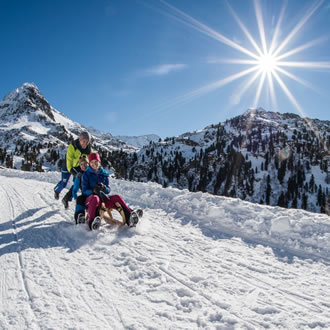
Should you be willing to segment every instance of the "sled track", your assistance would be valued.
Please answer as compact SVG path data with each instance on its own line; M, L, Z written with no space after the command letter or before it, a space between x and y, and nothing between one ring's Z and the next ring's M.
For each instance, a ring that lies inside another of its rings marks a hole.
M48 261L52 259L47 256L46 255L45 250L41 249L42 253L42 260L39 260L42 266L46 265L45 269L47 273L51 275L51 277L54 281L53 283L55 284L60 297L63 301L67 312L73 319L73 313L68 306L66 302L66 299L63 299L63 293L59 284L58 283L57 278L54 274L54 272L51 265L50 266L50 262ZM22 196L14 189L12 190L14 191L16 196L22 200ZM43 220L40 225L45 225L47 220ZM28 206L27 208L23 201L24 209L28 211ZM44 197L42 199L45 201L45 205L49 205ZM39 194L37 195L41 196L43 195Z
M291 308L284 302L289 301L294 309L296 313L300 314L299 319L307 325L310 321L308 315L312 311L324 319L324 324L328 324L327 320L330 316L330 305L315 295L306 292L299 294L290 290L290 281L298 275L299 270L291 269L287 275L292 279L287 282L288 288L282 288L278 286L276 276L272 276L272 271L277 269L276 265L267 264L270 274L269 281L257 275L263 265L257 265L255 270L252 266L245 265L240 258L239 262L230 261L217 255L221 256L221 250L215 252L211 251L196 250L192 251L177 243L178 237L174 236L170 238L172 254L177 256L179 252L188 259L194 255L204 260L207 264L212 263L215 273L222 274L222 279L226 281L226 273L236 278L239 287L248 287L251 289L245 295L247 299L256 297L257 307L247 305L245 299L241 299L240 307L237 307L238 300L231 302L229 294L229 300L224 303L213 297L208 293L203 292L201 287L196 287L193 279L185 279L180 272L168 270L172 257L160 266L157 257L153 257L151 253L147 255L140 251L154 250L156 246L147 241L139 241L140 246L136 249L125 240L120 241L130 252L130 254L137 256L136 259L147 258L150 262L147 267L162 273L197 295L204 298L210 306L210 310L220 308L227 316L231 316L241 320L243 326L257 328L264 327L265 323L253 320L253 313L265 314L272 313L268 307L270 300L275 314L281 311L287 315L292 313ZM251 317L242 319L238 310L242 308L251 311ZM169 237L165 238L154 231L153 234L155 241L167 243ZM230 285L224 287L225 292L231 291L234 287ZM251 272L246 270L255 271L255 276L251 276ZM235 253L235 241L233 241L234 247L231 253ZM301 286L306 286L302 281ZM270 323L274 326L275 323Z
M103 300L102 305L111 307L113 311L112 315L117 315L120 324L116 324L116 329L126 329L127 327L120 312L117 307L113 302L115 299L110 296L105 297L92 283L92 280L103 276L104 275L97 270L97 265L95 264L92 272L90 269L85 267L82 274L73 274L73 276L70 280L72 289L79 298L83 302L82 307L83 309L86 305L86 313L90 315L91 319L95 318L95 320L103 319L103 325L107 324L107 328L112 329L114 326L115 321L113 318L109 319L100 312L95 305L92 305L90 301L96 301ZM48 199L43 195L39 193L40 199L49 204L52 210L57 210L64 207L60 201L58 201L49 203ZM72 224L72 228L75 228L73 216L68 213L72 210L70 208L67 210L62 210L61 214L68 224ZM69 236L63 235L62 237L65 241L68 248L74 248ZM93 290L88 290L86 287L86 283L93 286ZM86 254L82 258L86 258ZM99 322L95 322L96 325Z
M290 301L293 306L299 306L305 310L307 316L310 311L321 314L326 318L330 318L330 306L327 302L319 300L320 299L307 293L298 294L287 289L284 289L265 280L258 276L258 269L255 270L256 276L254 277L250 276L246 269L253 269L239 262L240 263L226 261L226 259L217 257L214 255L212 260L217 261L212 263L212 266L217 268L219 273L220 273L227 269L230 274L234 275L236 279L240 279L241 283L247 284L251 286L253 291L258 289L262 292L274 292L283 297L283 300ZM201 259L207 260L209 257L209 253L201 250L195 250L193 253L199 255ZM281 310L289 314L293 312L278 302L273 302L273 304L277 305L277 309ZM192 252L180 246L176 246L189 257ZM160 267L162 271L168 272L170 276L178 277L164 268L164 267ZM187 283L177 278L182 284L187 285ZM296 278L297 274L292 272L291 276ZM157 235L157 239L163 240L162 236ZM194 290L193 286L188 284L188 287L192 290ZM216 251L219 253L213 253L221 255L221 251ZM267 307L267 301L262 302ZM261 304L261 298L259 296L258 300ZM305 318L306 325L309 321ZM235 244L233 240L230 244ZM204 297L204 292L200 294ZM232 314L238 317L238 315Z
M11 220L12 227L15 240L17 247L17 262L19 270L19 273L22 281L23 287L23 289L28 299L29 303L29 311L30 309L32 316L33 314L34 323L38 324L39 329L40 328L40 324L39 324L37 316L34 309L32 296L27 283L23 260L21 244L20 245L19 238L17 228L15 220L15 209L9 194L7 190L6 190L1 187L6 196L7 201L10 208Z
M312 302L317 298L306 293L298 294L287 289L283 289L265 280L258 276L258 269L255 269L256 276L254 277L248 275L245 269L253 270L253 267L246 265L241 262L237 263L230 263L224 259L217 258L219 265L223 268L228 269L228 271L235 275L235 278L239 278L242 282L250 285L263 291L270 291L268 290L276 291L279 295L284 296L286 300L291 301L294 305L298 305L303 308L308 312L311 310L317 313L323 313L324 309L320 308L318 304L321 304L327 308L329 314L327 317L330 315L330 311L329 304L323 301L318 300L318 303ZM289 275L293 277L297 277L297 273L291 272L290 273L286 273L287 277ZM290 313L292 311L285 309L281 306L281 310L285 310ZM311 302L311 304L306 304L306 302Z
M39 249L39 255L42 258L34 258L33 260L35 269L41 270L43 274L46 274L48 278L52 278L52 288L43 287L44 290L50 290L58 296L58 298L61 302L61 308L64 307L64 311L63 312L70 316L73 321L74 317L74 313L69 307L54 272L52 267L50 264L51 257L47 256L44 249ZM20 268L25 290L30 302L30 306L36 320L40 319L39 318L39 314L35 312L41 309L34 303L34 298L31 292L27 278L34 283L33 274L31 279L31 276L27 273L27 269L24 265L24 258L22 252L22 247L20 241L20 237L15 220L18 217L15 217L15 210L12 202L7 191L6 192L8 201L9 201L11 210L12 218L12 224L15 236L16 241L18 246L18 250L19 268ZM8 186L11 193L10 195L15 196L15 200L23 201L19 204L20 206L20 210L22 213L30 209L24 204L24 199L22 195L14 188L9 185ZM39 223L39 226L46 225L46 219ZM43 201L46 202L46 198L42 198ZM38 321L40 327L40 322Z
M72 274L74 275L73 281L71 278L71 286L75 292L80 298L83 303L82 306L87 306L86 312L93 318L99 319L100 317L104 320L104 324L107 324L109 329L114 326L113 319L109 320L99 312L96 308L96 306L91 304L90 301L97 301L102 297L103 301L105 297L97 290L88 291L82 283L92 283L90 279L95 279L103 274L97 271L97 264L93 268L93 272L88 268L84 268L83 274L78 274L81 277L77 278L76 277L77 274ZM120 328L124 329L128 327L126 327L121 314L117 307L113 304L112 300L116 300L106 296L106 300L103 305L111 306L114 315L117 315L119 320L120 325L117 324L116 328ZM58 201L49 203L48 199L43 195L39 193L39 198L49 205L52 210L57 210L64 207L60 201ZM72 211L70 209L66 210L62 210L61 214L68 224L72 224L73 228L75 226L73 216L67 213ZM63 234L63 239L65 240L67 247L73 248L72 243L69 237ZM93 297L93 299L88 299Z
M102 317L105 321L103 325L108 324L108 329L114 328L118 329L123 328L121 329L126 329L129 327L125 323L123 319L122 315L117 307L117 306L112 302L116 300L109 293L105 297L99 289L94 287L93 295L99 297L92 300L94 301L101 300L101 304L104 306L110 306L113 312L112 314L117 316L120 324L114 325L114 318L109 319L95 308L97 306L92 306L88 301L88 300L85 296L81 296L83 300L87 305L89 309L93 314L98 315L98 317ZM88 279L95 279L102 278L104 275L97 270L97 265L96 264L92 273L88 268L88 276L86 276L87 273L84 274L84 282L88 283Z
M303 308L308 312L311 310L318 313L323 313L323 310L314 303L307 305L304 303L307 301L313 301L314 297L303 294L299 295L295 293L288 290L282 289L277 286L271 284L260 278L256 277L256 278L244 276L240 275L243 273L243 266L237 265L239 269L235 271L235 277L240 278L242 282L248 283L250 285L263 291L273 290L284 297L287 300L291 302L295 305L298 305ZM283 310L290 312L290 310L284 308L279 306ZM223 264L228 266L228 269L232 269L228 263ZM324 302L319 302L323 305L327 304Z
M171 272L164 267L156 265L156 260L151 258L152 264L148 266L159 272L164 274L166 277L170 278L181 285L183 287L191 291L197 295L204 298L207 304L210 304L210 310L212 310L212 307L220 308L223 313L227 316L236 318L241 320L244 326L249 326L253 328L253 329L258 328L264 325L254 321L249 321L242 318L235 312L229 309L231 305L217 301L211 297L199 290L195 288L186 281L181 279L172 272ZM145 259L145 255L137 250L132 248L128 244L124 243L123 244L131 253L139 256Z

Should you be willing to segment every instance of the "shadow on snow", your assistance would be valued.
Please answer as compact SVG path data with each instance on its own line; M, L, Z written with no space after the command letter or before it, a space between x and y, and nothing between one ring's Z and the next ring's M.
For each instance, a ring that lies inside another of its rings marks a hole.
M35 218L29 220L29 218L33 216L45 207L31 209L24 212L14 219L0 224L0 257L5 254L19 252L24 250L31 249L62 247L71 252L86 244L86 237L82 239L72 239L80 232L73 225L73 224L66 221L62 221L52 220L52 217L59 214L59 210L55 210L49 211Z

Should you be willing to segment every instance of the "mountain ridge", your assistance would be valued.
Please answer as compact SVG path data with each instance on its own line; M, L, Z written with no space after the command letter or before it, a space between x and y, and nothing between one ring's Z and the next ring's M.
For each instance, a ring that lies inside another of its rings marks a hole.
M238 198L256 203L293 208L302 208L314 212L329 213L330 199L329 195L330 183L329 165L330 161L330 121L316 119L302 118L298 114L271 112L258 108L249 109L240 115L221 123L209 125L203 129L184 133L176 137L161 139L154 134L143 147L130 145L111 135L90 127L88 129L92 134L96 150L100 153L104 166L114 168L117 177L142 182L153 181L159 183L164 187L170 186L181 189L185 189ZM57 170L61 165L67 145L86 128L70 119L51 107L35 85L27 83L7 95L0 103L0 165L31 171Z
M127 164L125 178L138 181L155 181L165 186L171 186L181 189L208 192L213 194L239 198L257 203L286 207L301 208L316 212L329 213L330 200L329 196L330 182L329 166L330 160L330 122L316 119L302 118L297 114L268 112L261 108L249 110L240 115L221 123L208 126L201 130L185 133L177 137L168 139L142 148Z

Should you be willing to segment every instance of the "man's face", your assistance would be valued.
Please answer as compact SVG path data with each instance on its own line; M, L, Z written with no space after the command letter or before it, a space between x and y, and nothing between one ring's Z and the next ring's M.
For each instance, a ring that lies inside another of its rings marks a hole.
M84 149L88 146L89 142L89 140L82 137L80 137L79 142L82 148Z

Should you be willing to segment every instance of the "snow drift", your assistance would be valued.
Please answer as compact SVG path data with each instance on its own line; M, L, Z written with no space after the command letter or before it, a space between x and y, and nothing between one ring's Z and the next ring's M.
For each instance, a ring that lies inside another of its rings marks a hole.
M58 329L62 328L81 329L85 328L102 329L219 328L236 329L285 328L330 328L330 293L329 279L330 222L326 215L257 205L239 200L169 188L163 189L160 185L111 180L112 193L120 193L130 206L145 208L144 220L134 229L105 226L98 232L88 232L84 227L73 225L73 203L66 212L60 202L53 200L53 187L59 178L60 173L34 173L0 169L0 197L2 209L0 220L0 263L1 267L0 288L0 329Z

